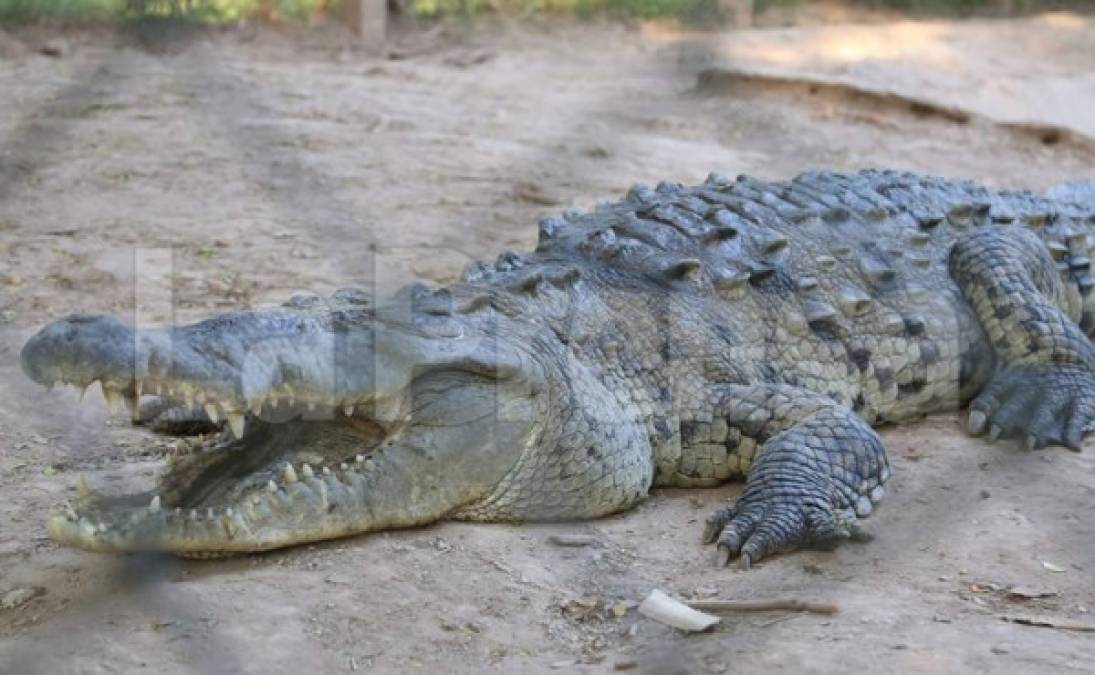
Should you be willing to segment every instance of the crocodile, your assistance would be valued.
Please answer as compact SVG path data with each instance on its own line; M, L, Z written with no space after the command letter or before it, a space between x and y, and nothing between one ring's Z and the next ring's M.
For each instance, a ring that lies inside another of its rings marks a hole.
M588 519L629 509L659 486L704 487L744 478L742 494L706 518L702 539L715 546L717 563L748 566L779 552L870 538L862 523L882 498L892 472L875 426L969 406L969 433L1018 439L1034 450L1055 444L1077 450L1095 422L1095 299L1090 259L1095 245L1095 185L1076 181L1040 193L992 190L974 183L884 169L854 173L812 171L783 182L711 174L702 185L635 185L622 200L542 219L534 253L503 252L493 265L475 262L448 288L414 284L378 301L367 289L346 288L327 298L299 296L276 308L228 313L186 326L131 327L111 316L73 315L49 324L27 341L21 355L24 373L39 383L99 384L109 404L125 400L137 417L170 431L197 421L221 426L205 443L172 459L153 490L125 495L93 494L81 480L74 496L47 520L56 541L97 552L160 551L199 557L257 551L447 519L513 522Z

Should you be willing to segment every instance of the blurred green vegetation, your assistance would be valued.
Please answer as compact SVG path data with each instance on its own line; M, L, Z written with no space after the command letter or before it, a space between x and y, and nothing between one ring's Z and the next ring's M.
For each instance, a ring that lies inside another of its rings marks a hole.
M201 22L225 22L247 17L259 17L272 20L301 18L323 10L339 0L0 0L0 22L46 20L75 21L120 20L153 17L184 17ZM399 4L411 15L426 18L449 16L472 17L485 14L536 15L571 15L583 19L599 17L630 19L674 18L691 25L712 25L719 20L718 0L401 0ZM850 4L888 8L920 14L968 14L993 5L999 6L1001 0L850 0ZM1050 0L1011 0L1013 9L1023 11L1056 4ZM773 6L794 6L809 0L754 0L757 12Z
M303 18L327 6L326 0L0 0L0 22L23 22L37 20L78 21L107 21L167 17L183 17L197 22L214 23L234 21L247 17L259 16L273 20Z

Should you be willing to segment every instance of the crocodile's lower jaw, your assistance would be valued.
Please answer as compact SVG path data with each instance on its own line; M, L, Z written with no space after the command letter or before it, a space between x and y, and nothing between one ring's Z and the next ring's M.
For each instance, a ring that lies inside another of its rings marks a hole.
M64 505L47 523L48 534L57 542L91 551L110 552L162 551L189 557L214 557L288 546L355 533L354 509L361 500L373 459L368 449L378 443L377 429L366 423L339 416L332 421L292 421L276 425L250 419L246 436L234 440L227 432L187 454L172 457L155 490L122 496L106 496L93 493L82 476L77 481L77 497Z

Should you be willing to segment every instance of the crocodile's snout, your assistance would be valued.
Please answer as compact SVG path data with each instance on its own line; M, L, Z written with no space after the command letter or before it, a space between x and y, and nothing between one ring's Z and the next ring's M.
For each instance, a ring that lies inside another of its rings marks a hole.
M45 326L26 343L21 354L22 367L26 375L40 384L51 385L59 381L85 387L97 380L109 381L130 378L133 370L135 348L133 330L111 316L74 314Z

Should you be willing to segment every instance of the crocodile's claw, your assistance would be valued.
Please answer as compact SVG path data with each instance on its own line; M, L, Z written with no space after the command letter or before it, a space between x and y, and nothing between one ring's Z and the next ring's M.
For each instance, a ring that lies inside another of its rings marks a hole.
M752 564L773 554L802 548L831 549L846 540L867 541L872 537L862 528L853 509L839 511L806 501L774 500L770 502L759 500L739 500L735 505L722 507L705 520L704 543L717 543L717 565L724 566L737 556L741 569L749 569Z
M968 426L970 433L979 435L987 433L990 441L1003 437L1023 437L1028 449L1039 449L1051 445L1062 445L1077 452L1081 450L1083 438L1095 425L1095 375L1082 366L1058 365L1019 365L1010 367L997 375L971 405Z

